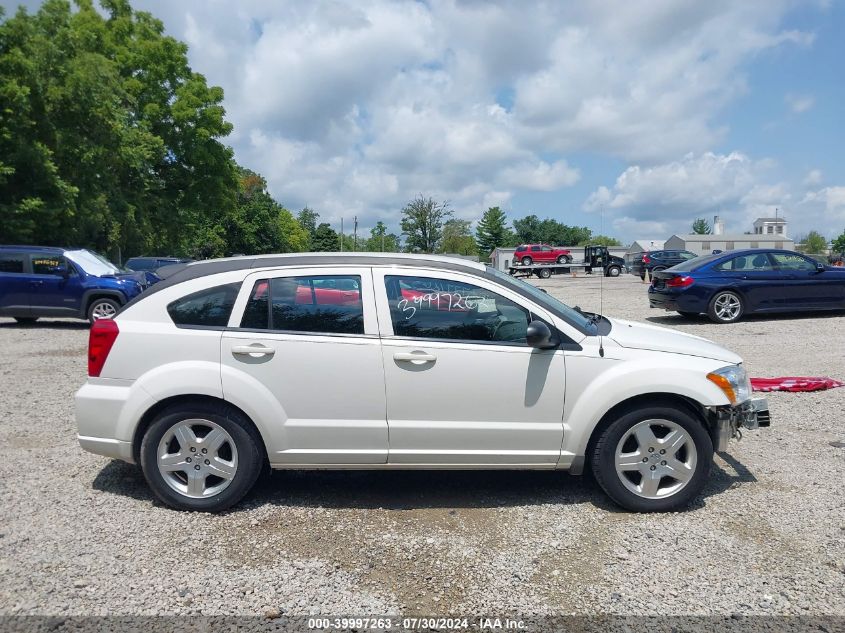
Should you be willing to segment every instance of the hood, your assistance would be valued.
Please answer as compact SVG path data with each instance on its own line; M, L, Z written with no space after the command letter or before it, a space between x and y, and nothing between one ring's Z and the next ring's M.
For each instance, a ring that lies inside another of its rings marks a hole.
M138 272L118 273L114 275L107 275L112 276L118 279L131 279L140 284L143 289L161 280L153 273L148 271L136 271Z
M717 360L733 364L742 363L741 357L709 340L667 328L629 321L616 319L610 319L613 326L608 336L622 347L689 355Z

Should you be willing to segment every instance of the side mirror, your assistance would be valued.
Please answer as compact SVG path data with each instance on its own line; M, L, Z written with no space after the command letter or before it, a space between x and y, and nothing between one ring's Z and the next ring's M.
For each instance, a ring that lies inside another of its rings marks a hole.
M551 349L558 346L559 342L553 334L547 324L541 321L535 320L529 323L526 332L526 338L527 344L531 347L539 349Z
M61 264L50 268L50 274L51 274L67 278L70 274L68 266L64 264Z
M821 262L817 262L816 264L816 268L817 272L823 272L826 270L826 266L822 263Z

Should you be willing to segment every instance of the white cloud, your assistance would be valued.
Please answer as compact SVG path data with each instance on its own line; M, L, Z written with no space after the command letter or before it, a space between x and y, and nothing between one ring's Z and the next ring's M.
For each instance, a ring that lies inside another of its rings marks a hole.
M798 95L789 93L785 97L785 101L792 111L799 114L809 110L815 105L815 98L811 95Z
M810 171L803 183L769 182L775 164L769 159L756 160L738 152L727 154L706 153L699 155L687 155L681 160L650 166L630 166L618 177L612 187L600 186L585 200L584 209L592 214L604 208L605 218L623 241L640 237L663 238L672 233L688 232L694 219L702 217L711 222L714 215L719 215L726 225L727 232L740 233L751 230L754 218L778 216L787 219L790 236L802 235L816 229L824 235L838 235L845 223L845 186L833 186L806 190L809 185L821 183L822 176L819 170Z
M823 175L822 171L817 169L813 169L808 172L803 181L803 184L808 187L817 185L821 183L823 179Z
M253 0L137 0L132 4L163 19L169 33L188 42L191 66L225 89L227 114L236 132L229 138L241 163L265 175L275 197L293 209L309 204L330 221L358 214L364 227L382 218L395 225L401 205L418 193L450 200L458 213L476 218L486 204L506 204L524 190L554 192L575 184L581 175L575 152L622 159L634 164L611 189L597 191L591 199L624 213L618 221L660 222L648 208L718 208L735 203L753 187L759 163L739 154L707 154L727 133L718 117L726 106L749 91L745 75L749 60L778 48L811 45L813 35L781 28L793 0L755 2L681 0L524 3L514 2L351 0L284 2ZM691 152L699 158L676 161ZM664 176L673 186L661 186Z

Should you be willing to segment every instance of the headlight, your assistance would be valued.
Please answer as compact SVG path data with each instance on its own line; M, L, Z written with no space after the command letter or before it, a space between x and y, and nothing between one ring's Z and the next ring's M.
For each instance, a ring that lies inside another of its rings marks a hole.
M707 378L721 389L725 394L732 405L740 404L751 398L751 385L745 368L741 365L731 365L717 370L708 374Z

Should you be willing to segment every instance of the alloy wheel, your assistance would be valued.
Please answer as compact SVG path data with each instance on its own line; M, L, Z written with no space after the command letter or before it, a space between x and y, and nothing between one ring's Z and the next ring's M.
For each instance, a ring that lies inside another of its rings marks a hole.
M691 480L695 472L698 456L692 436L681 426L669 420L659 419L649 419L636 424L624 434L617 445L615 453L615 468L620 481L628 490L641 497L649 499L658 499L668 497L682 490Z
M727 321L732 321L739 317L741 309L741 302L735 295L728 293L717 296L714 303L714 310L716 315L720 320Z
M94 319L113 318L117 311L112 303L104 301L96 303L92 309L91 313Z
M159 444L156 456L159 473L170 488L182 495L191 498L207 498L224 491L232 482L238 470L238 453L233 438L221 426L207 419L187 419L174 424L163 436Z

